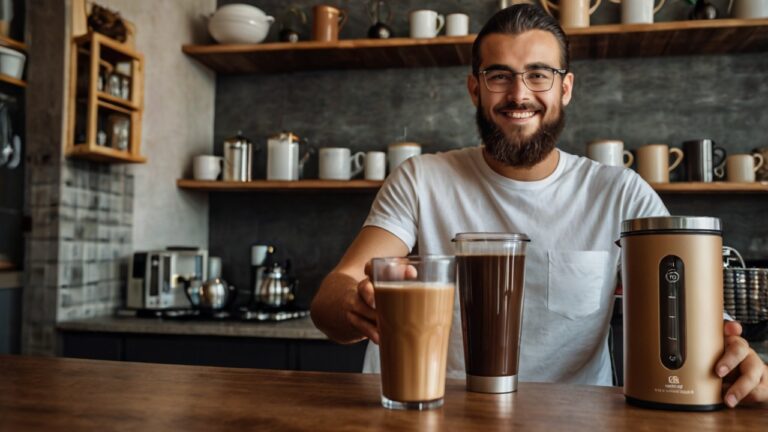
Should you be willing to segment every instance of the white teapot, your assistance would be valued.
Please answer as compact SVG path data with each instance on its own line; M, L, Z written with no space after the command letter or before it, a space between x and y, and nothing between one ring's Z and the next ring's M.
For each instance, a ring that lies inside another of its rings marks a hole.
M231 4L220 7L209 20L208 27L211 36L219 43L228 44L261 43L266 37L270 27L274 21L274 17L266 15L261 9L247 4Z

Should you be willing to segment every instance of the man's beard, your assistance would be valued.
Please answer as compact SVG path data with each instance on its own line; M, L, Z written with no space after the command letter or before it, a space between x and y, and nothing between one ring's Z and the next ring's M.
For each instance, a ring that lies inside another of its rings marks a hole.
M485 145L485 149L489 156L495 160L508 166L525 168L529 168L544 160L556 146L559 136L565 125L565 113L561 103L557 117L551 121L542 123L540 127L529 137L525 137L518 133L513 136L507 136L493 121L486 117L481 103L477 103L476 120L480 134ZM519 104L512 102L499 109L532 109L537 108L527 104Z

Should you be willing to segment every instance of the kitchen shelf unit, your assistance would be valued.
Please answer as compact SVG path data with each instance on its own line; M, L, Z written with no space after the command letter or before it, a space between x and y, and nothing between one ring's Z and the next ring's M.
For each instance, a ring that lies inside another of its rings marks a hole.
M333 69L366 69L439 67L467 65L471 63L471 47L476 35L454 37L441 36L431 39L394 38L381 40L367 39L349 39L330 42L305 41L293 43L183 45L182 51L218 73L227 74L272 73ZM632 57L648 57L711 54L726 54L768 51L768 19L718 19L714 20L677 21L648 24L620 24L598 25L582 28L566 28L571 46L572 60Z
M346 181L320 180L316 179L295 181L280 181L258 180L246 182L232 181L210 181L186 179L179 179L176 186L183 189L211 192L301 192L306 191L329 190L343 192L356 192L377 191L384 181L352 180Z
M126 45L94 31L73 39L71 57L68 137L65 152L66 156L82 158L109 163L144 163L147 159L140 154L141 140L141 122L143 111L143 55ZM127 79L129 95L126 99L106 92L107 82L112 75ZM109 143L121 139L114 136L118 133L118 121L128 130L125 148L110 146ZM103 145L97 142L97 135L100 131L105 133L107 143ZM128 70L122 72L118 75L117 70L121 64L126 65ZM97 84L102 76L102 90Z
M188 179L178 179L177 187L190 190L210 192L233 192L312 191L321 190L347 192L356 191L377 191L382 185L384 181L353 180L347 181L320 180L280 181L256 180L248 182L226 181L208 181ZM650 185L659 193L701 194L720 193L734 193L743 194L768 193L768 182L742 183L720 182L707 183L699 182L675 182L671 183L654 183Z
M749 183L727 182L714 182L710 183L694 182L673 182L669 183L652 183L651 185L658 193L683 194L699 194L724 193L751 194L768 193L768 182L755 182Z
M22 42L0 35L0 46L10 48L15 50L20 51L26 55L28 51L28 46ZM22 88L26 88L27 84L24 80L18 79L4 74L0 74L0 82L7 83Z

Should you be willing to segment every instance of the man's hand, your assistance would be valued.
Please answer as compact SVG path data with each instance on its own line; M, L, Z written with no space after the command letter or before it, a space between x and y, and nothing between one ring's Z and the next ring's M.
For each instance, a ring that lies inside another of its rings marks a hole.
M375 343L379 344L379 337L377 329L377 324L375 308L374 289L370 279L366 277L358 283L356 291L350 292L345 301L346 320L358 331Z
M716 366L715 371L723 380L724 400L727 406L734 407L740 402L751 403L768 402L768 367L760 358L754 350L750 348L746 340L741 337L742 327L738 322L727 321L724 326L725 346L724 354Z

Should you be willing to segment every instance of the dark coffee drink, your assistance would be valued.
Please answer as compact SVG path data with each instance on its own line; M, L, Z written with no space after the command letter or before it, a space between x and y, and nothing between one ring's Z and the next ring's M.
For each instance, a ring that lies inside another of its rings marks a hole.
M399 402L414 402L438 400L444 397L447 351L451 326L455 287L453 283L441 283L401 282L378 282L375 287L375 299L380 340L380 350L382 393L388 399Z
M467 375L487 377L515 376L518 371L518 350L521 330L525 255L458 255L456 259L458 270L458 280L460 296L466 369Z

